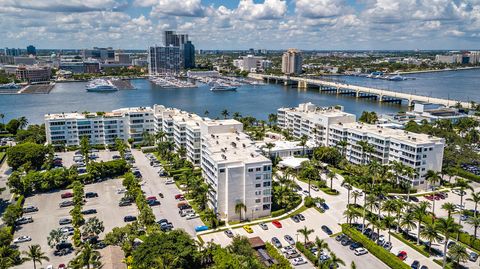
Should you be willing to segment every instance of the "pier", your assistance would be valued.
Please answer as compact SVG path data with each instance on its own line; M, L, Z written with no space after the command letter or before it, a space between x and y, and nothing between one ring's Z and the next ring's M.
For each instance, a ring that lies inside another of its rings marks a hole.
M249 74L249 77L269 83L281 83L285 85L295 85L299 88L303 89L312 88L318 88L319 92L327 93L331 93L339 95L350 95L358 98L378 100L378 102L389 103L396 103L400 104L404 101L408 102L408 106L413 106L415 102L426 103L430 103L443 105L447 107L451 107L461 103L461 107L469 108L472 103L462 101L431 97L421 95L397 92L392 90L386 90L362 86L352 85L343 83L328 81L316 78L315 79L291 76L282 76L258 74Z

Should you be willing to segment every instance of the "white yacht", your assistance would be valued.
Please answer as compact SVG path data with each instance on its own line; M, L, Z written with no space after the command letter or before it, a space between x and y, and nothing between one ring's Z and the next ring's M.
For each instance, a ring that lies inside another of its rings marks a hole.
M93 80L86 85L86 90L90 92L109 92L118 91L118 89L111 81L103 79L97 79Z
M20 86L12 82L10 83L4 84L0 84L0 89L16 89L20 88Z
M226 85L216 85L214 86L209 90L214 91L236 91L237 87L230 86Z
M407 78L405 78L398 74L395 75L390 77L389 76L388 80L393 81L402 81L406 79Z

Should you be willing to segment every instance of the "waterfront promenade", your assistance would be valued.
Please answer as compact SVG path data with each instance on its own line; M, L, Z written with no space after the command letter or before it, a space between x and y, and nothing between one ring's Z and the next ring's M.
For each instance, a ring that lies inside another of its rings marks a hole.
M299 88L318 87L320 92L335 92L336 94L349 95L353 95L358 98L365 98L374 99L380 102L393 103L391 102L401 103L403 99L408 102L408 106L412 106L416 102L440 104L449 107L460 104L464 107L470 107L471 103L461 101L442 98L437 98L415 94L403 93L390 90L379 89L370 87L354 85L317 79L291 76L281 76L257 74L249 74L249 77L269 82L273 81L287 85L297 84Z

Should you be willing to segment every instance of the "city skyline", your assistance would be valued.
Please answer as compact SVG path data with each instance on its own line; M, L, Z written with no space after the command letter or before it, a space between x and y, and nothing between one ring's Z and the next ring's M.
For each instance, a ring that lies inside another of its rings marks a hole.
M162 43L162 31L174 30L180 33L187 33L198 49L245 49L251 47L261 49L283 49L294 47L305 50L349 50L362 49L366 50L427 49L475 49L480 39L480 3L470 0L449 1L439 0L435 2L407 0L403 3L387 0L309 0L222 1L214 0L191 0L179 2L171 0L147 0L71 1L66 4L56 0L36 2L2 0L0 10L1 17L0 32L4 38L1 47L25 47L30 43L39 48L79 49L95 46L109 46L128 49L145 49L150 45Z

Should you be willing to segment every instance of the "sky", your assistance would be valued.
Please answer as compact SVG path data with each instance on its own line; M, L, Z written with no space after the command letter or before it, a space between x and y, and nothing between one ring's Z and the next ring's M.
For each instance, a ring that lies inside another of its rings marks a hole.
M153 44L162 44L162 32L167 29L189 34L197 49L284 49L292 47L307 50L343 50L480 49L480 0L228 0L224 1L216 0L0 0L0 47L25 47L31 43L38 48L82 49L95 46L128 49L144 49Z

